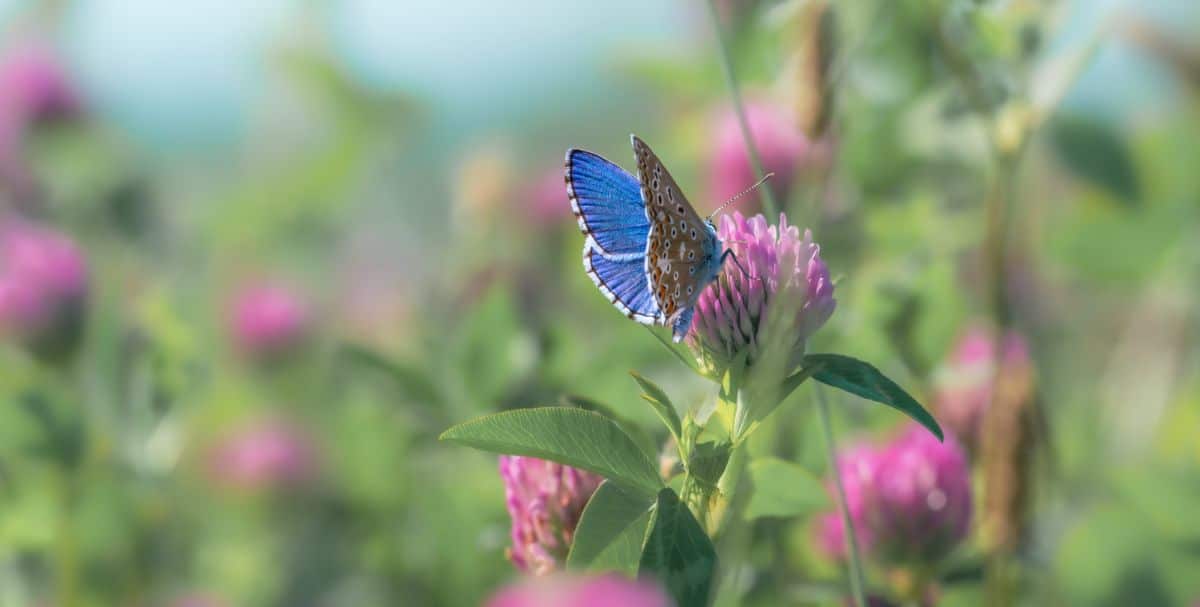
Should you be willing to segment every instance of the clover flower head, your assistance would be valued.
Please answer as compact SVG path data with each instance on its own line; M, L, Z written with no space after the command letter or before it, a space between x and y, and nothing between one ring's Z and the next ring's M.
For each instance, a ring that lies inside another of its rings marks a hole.
M270 418L255 420L235 429L211 449L207 463L210 477L219 485L227 488L250 491L287 488L300 486L314 478L317 466L317 451L307 432L296 425L283 419Z
M847 510L860 550L868 552L871 544L870 535L866 523L866 508L870 492L877 477L877 470L881 464L882 450L876 446L868 443L858 443L842 449L835 460L845 493ZM815 529L817 549L833 560L844 561L848 558L849 546L840 514L836 509L818 516ZM827 491L833 500L838 499L837 490L832 479L827 482Z
M506 505L512 520L510 558L518 569L537 575L544 575L559 569L564 562L570 547L574 532L585 505L603 480L600 476L557 463L530 457L516 456L500 456L499 469L505 485Z
M673 601L656 585L643 580L635 581L611 574L602 576L582 577L559 575L545 579L525 580L501 589L488 600L486 607L671 607Z
M820 256L820 247L813 241L811 232L787 225L786 215L780 214L779 226L770 226L762 215L747 218L736 212L722 217L718 233L725 246L733 250L738 262L727 261L722 275L699 296L688 341L706 371L718 373L744 352L750 365L754 362L767 342L769 331L783 331L791 357L796 360L803 355L807 339L826 322L835 309L834 288L828 269Z
M80 108L80 99L67 73L53 48L44 41L36 39L25 39L9 45L0 56L0 89L6 92L4 99L0 104L0 119L20 121L23 125L75 114Z
M876 470L876 481L865 505L865 518L872 540L872 553L883 562L933 564L944 558L966 537L971 521L973 507L969 466L965 453L953 435L948 434L942 442L926 430L913 424L887 447Z
M811 157L822 152L795 128L783 107L763 100L752 100L745 105L746 120L765 171L775 173L774 178L766 184L781 199L786 199L798 169ZM724 201L739 193L758 178L747 151L738 116L731 106L721 110L716 120L715 138L709 163L710 193L713 200ZM747 208L758 208L759 192L747 194Z
M73 351L82 334L85 305L89 290L88 268L83 254L69 238L50 229L30 223L14 220L0 226L0 333L14 338L39 356L52 357Z
M290 352L306 338L310 329L309 314L306 303L299 294L288 288L279 284L263 282L246 287L236 293L230 307L228 320L233 339L238 349L253 360L274 360Z
M951 354L937 374L934 401L938 417L962 442L969 452L977 452L983 419L992 399L997 370L996 355L1000 355L1002 363L1009 366L1027 366L1032 364L1028 344L1023 336L1011 330L997 343L995 333L983 325L972 325L960 337Z

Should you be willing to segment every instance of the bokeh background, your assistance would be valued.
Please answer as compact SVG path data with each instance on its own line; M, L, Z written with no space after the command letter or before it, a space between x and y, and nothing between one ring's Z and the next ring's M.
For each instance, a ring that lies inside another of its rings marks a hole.
M582 146L631 167L630 132L649 141L703 213L754 181L735 125L708 9L702 2L493 2L98 0L39 2L0 0L0 203L5 229L0 282L0 605L475 605L519 575L505 558L509 524L496 457L436 442L439 431L472 416L517 407L566 402L613 411L658 440L663 434L626 372L634 368L668 388L677 403L700 403L714 388L688 373L649 333L613 312L580 269L578 234L561 185L563 151ZM1033 371L1027 422L1002 439L1029 458L1014 482L1028 492L1027 510L1013 514L1020 604L1187 605L1200 598L1200 170L1200 5L1188 0L835 2L726 0L717 3L756 138L791 223L810 227L837 282L838 311L809 347L870 359L945 418L948 392L981 380L954 363L962 339L1007 329L1024 339ZM763 517L732 604L841 604L845 574L815 547L811 517ZM807 388L763 429L760 449L826 474ZM940 574L940 604L972 605L982 600L985 540L978 526ZM834 403L839 437L887 436L901 424L895 413L847 398ZM976 454L973 481L981 489L986 467ZM752 196L737 208L756 213L761 201Z

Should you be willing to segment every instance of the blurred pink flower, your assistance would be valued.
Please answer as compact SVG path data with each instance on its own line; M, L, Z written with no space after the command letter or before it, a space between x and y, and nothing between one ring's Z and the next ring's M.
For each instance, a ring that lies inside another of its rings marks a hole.
M886 563L900 564L909 563L932 564L948 555L966 536L972 516L972 496L968 465L962 448L950 434L943 443L923 428L914 424L883 447L861 444L845 449L838 456L837 463L846 491L846 505L862 553ZM848 550L839 514L836 510L817 518L815 537L818 549L834 560L846 560ZM830 480L830 495L836 491Z
M883 454L879 448L866 442L843 448L836 458L838 470L846 493L846 505L860 551L864 554L869 552L871 544L870 532L865 523L866 506L870 491L877 479L877 473ZM839 562L848 559L848 545L839 511L835 506L833 511L818 516L815 529L818 549L828 557ZM834 482L831 478L827 483L827 491L836 504L838 496Z
M6 93L0 99L0 120L19 120L23 125L77 114L80 109L80 98L54 49L45 40L27 39L10 45L0 55L0 89Z
M995 357L997 345L992 331L982 325L973 325L961 336L949 358L937 375L934 401L938 419L956 435L960 438L969 451L975 452L979 445L981 426L992 397L996 371ZM1000 345L1005 365L1031 365L1029 349L1023 336L1014 332L1008 332Z
M225 607L229 604L213 595L205 594L191 594L177 598L171 603L171 607Z
M703 292L697 301L688 341L708 371L719 373L743 351L748 350L748 362L753 363L769 331L787 331L791 337L791 354L795 360L804 353L807 339L828 320L836 306L830 274L808 229L801 235L797 227L787 225L786 216L781 213L778 226L770 226L761 214L748 219L737 212L721 217L719 235L725 245L733 250L742 268L728 260L719 279ZM790 308L779 318L768 328L768 313L777 305L794 306L794 313Z
M785 109L764 101L748 101L745 106L747 123L765 171L776 174L764 186L772 189L781 205L787 198L799 170L803 165L824 160L828 155L826 144L810 142L792 123ZM716 131L709 163L710 196L714 204L720 204L752 185L759 179L750 159L737 115L730 106L721 110L716 120ZM758 191L746 195L743 208L751 212L760 209Z
M297 293L279 284L260 283L242 289L234 296L229 315L229 323L233 339L238 349L253 359L267 361L274 360L291 352L308 336L310 319L307 305Z
M20 220L11 220L0 226L0 333L15 338L40 356L53 357L72 352L82 334L85 306L89 290L88 270L83 254L69 238L50 229Z
M538 227L555 225L565 222L571 217L570 208L567 200L562 171L559 167L554 170L546 173L527 187L523 203L523 207L531 224Z
M250 490L281 488L303 485L315 476L317 464L317 451L307 432L291 423L280 419L261 419L236 428L211 449L207 462L209 475L217 484L235 489Z
M671 607L673 601L656 585L643 581L635 581L614 575L594 577L560 576L526 579L498 591L486 602L486 607Z
M0 120L0 184L20 201L31 196L38 190L24 156L24 139L30 128L38 124L75 115L80 111L80 100L54 50L46 41L34 38L27 38L8 44L0 54Z
M519 570L543 576L561 568L570 547L575 528L586 504L603 479L597 475L557 463L529 457L515 456L500 456L499 467L505 486L507 508L512 520L510 559Z
M865 520L872 538L872 554L881 561L898 564L907 563L933 564L945 557L966 537L971 522L973 505L969 468L965 454L953 435L947 433L943 443L922 427L912 424L887 447L875 472L875 483L865 505Z

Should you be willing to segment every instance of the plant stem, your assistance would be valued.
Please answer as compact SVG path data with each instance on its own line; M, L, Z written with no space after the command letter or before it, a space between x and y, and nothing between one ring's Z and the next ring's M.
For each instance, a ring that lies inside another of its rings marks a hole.
M721 25L718 11L715 4L715 0L708 0L709 13L720 52L720 59L723 71L732 102L733 108L738 119L744 142L746 148L757 178L762 179L766 174L762 161L752 137L728 48ZM764 209L771 217L779 213L779 206L775 199L773 191L769 184L762 188Z
M56 522L56 535L54 559L56 574L56 586L57 604L66 607L72 607L76 602L76 593L78 574L78 554L74 519L75 501L75 487L74 470L64 469L59 480L59 495L60 499L58 516Z
M857 539L847 508L845 487L836 460L836 448L827 403L821 387L814 385L819 421L822 427L827 459L837 490L837 504L845 535L849 545L848 549L851 591L856 607L866 607L862 569Z

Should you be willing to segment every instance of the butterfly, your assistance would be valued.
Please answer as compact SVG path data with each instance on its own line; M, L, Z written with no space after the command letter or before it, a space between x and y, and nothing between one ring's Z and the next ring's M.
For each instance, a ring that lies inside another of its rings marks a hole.
M695 304L704 288L719 276L725 259L734 252L725 248L711 219L702 219L687 200L677 184L655 153L637 135L630 135L638 169L636 178L615 164L594 153L578 149L567 150L565 180L569 201L585 239L582 255L584 270L606 298L629 318L643 324L672 327L674 342L680 342L690 329Z

